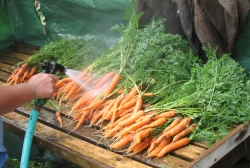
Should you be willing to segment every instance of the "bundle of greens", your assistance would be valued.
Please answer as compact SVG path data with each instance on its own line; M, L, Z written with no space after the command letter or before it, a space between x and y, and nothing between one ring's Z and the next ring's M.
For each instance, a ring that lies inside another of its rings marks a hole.
M86 38L80 37L76 35L77 36L65 36L59 39L53 40L49 40L41 47L39 51L38 51L28 59L22 62L18 63L19 64L28 63L30 67L31 66L36 66L40 64L45 60L48 60L52 62L56 62L62 65L66 66L71 69L80 70L98 57L101 53L103 49L103 48L99 46L94 38Z

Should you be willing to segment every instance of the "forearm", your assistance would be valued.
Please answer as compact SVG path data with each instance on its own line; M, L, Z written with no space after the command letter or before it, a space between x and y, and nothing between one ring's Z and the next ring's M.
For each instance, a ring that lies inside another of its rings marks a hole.
M28 84L26 83L24 84L20 84L12 86L0 86L0 115L7 113L28 102L32 100L35 96L33 88Z

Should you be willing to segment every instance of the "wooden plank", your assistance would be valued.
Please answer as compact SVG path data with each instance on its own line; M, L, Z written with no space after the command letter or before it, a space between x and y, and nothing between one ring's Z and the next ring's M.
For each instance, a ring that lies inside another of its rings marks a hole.
M87 125L82 125L79 129L72 131L77 123L72 122L72 120L66 117L62 116L64 125L63 127L60 127L59 123L56 121L55 116L55 111L51 110L50 112L45 108L40 111L39 118L39 122L41 122L44 124L54 128L68 134L83 140L99 146L109 150L108 144L112 143L112 141L108 142L108 139L105 139L101 138L101 133L96 129ZM188 156L183 156L185 159L182 159L173 155L168 155L167 158L169 159L163 158L148 158L144 155L145 151L137 155L132 156L131 158L140 162L142 162L149 165L153 167L162 167L162 165L169 166L175 165L176 168L180 167L180 168L189 164L189 162L185 160L188 157L190 161L191 160L190 158L194 157L196 155L191 155L187 153L191 150L187 148L186 150L184 149L185 152L182 151L182 153L177 152L177 155L181 156L184 153L190 155ZM24 115L28 116L31 109L27 108L18 108L19 112L23 114ZM204 150L204 149L191 145L193 150L195 151ZM117 153L124 154L124 152L121 152L117 151ZM171 160L173 162L166 162L167 160Z
M23 43L16 43L15 45L24 47L36 50L39 50L41 48L38 46L36 46Z
M11 74L13 71L12 67L13 69L13 66L11 65L0 62L0 70L8 73L9 74Z
M11 75L5 72L1 71L0 71L0 81L5 82L8 78L8 77Z
M11 46L5 49L7 49L12 51L16 51L17 52L26 54L31 55L35 54L36 50L37 49L33 49L23 46L13 45Z
M23 61L29 58L30 56L30 55L17 52L10 50L8 50L4 49L6 50L1 50L0 53L0 58L2 55L7 56L13 58L15 58Z
M204 152L192 162L191 162L189 166L193 168L198 168L202 167L206 164L206 167L230 167L232 166L245 155L250 152L250 125L248 124L243 124L241 125L240 125L235 129L231 131L228 135L221 140L216 143L210 148Z
M20 62L23 61L14 57L10 57L5 55L0 55L0 62L11 65L15 65Z
M102 167L112 167L126 168L135 167L146 168L150 167L146 165L128 158L109 151L76 138L47 126L38 122L36 125L34 137L34 143L43 148L60 156L77 165L85 167L97 168ZM11 112L4 115L3 118L5 128L15 134L23 134L27 126L28 118L19 114L15 112Z

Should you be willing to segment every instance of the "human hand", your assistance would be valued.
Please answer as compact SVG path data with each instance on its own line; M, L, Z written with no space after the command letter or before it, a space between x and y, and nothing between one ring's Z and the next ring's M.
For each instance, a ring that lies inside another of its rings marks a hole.
M30 78L31 79L27 82L33 86L36 92L36 99L46 98L50 98L53 94L55 90L55 85L58 81L58 77L52 74L37 74Z

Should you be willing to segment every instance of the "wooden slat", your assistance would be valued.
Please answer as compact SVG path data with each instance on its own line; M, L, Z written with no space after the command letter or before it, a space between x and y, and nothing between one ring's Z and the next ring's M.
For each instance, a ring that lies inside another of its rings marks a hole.
M15 65L20 62L22 61L22 60L12 57L11 57L4 55L0 55L0 62L11 65Z
M6 72L10 74L13 72L13 66L11 65L0 62L0 70Z
M11 46L5 49L7 49L12 51L16 51L17 52L26 54L31 55L35 54L36 50L37 49L32 49L28 47L16 45L13 45Z
M6 50L1 50L0 53L0 58L2 55L7 56L13 58L15 58L22 61L27 59L31 56L30 55L17 52L16 51L8 50L4 49Z
M64 158L71 162L76 164L80 166L87 167L95 168L104 167L112 167L127 168L136 167L145 168L150 167L146 165L133 160L114 153L104 149L68 135L38 122L35 129L34 140L33 142L39 146ZM19 114L15 112L11 112L3 116L5 128L15 134L23 134L27 126L28 118Z

